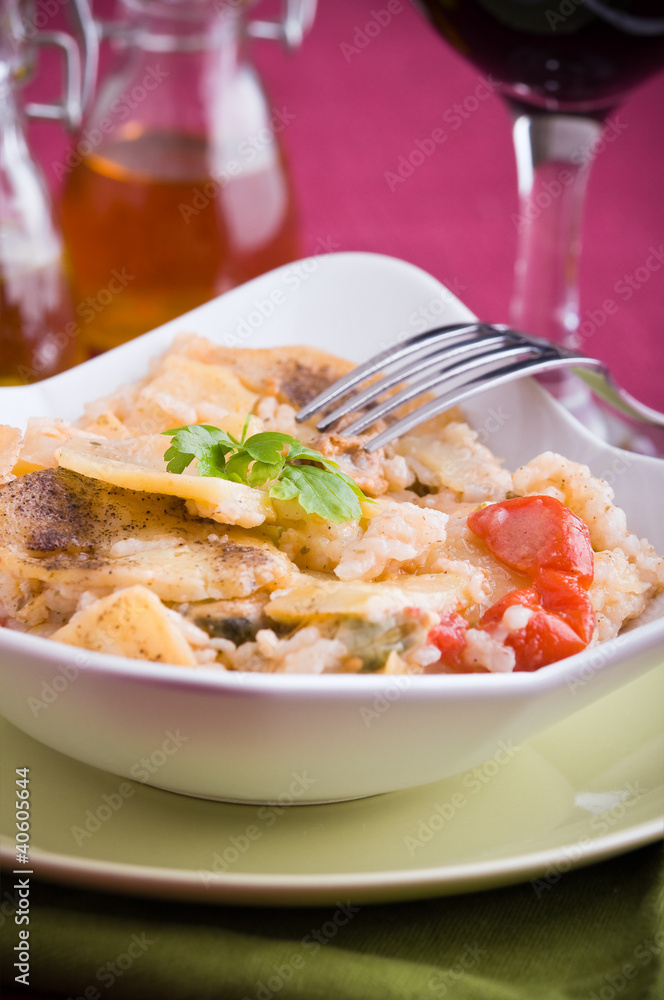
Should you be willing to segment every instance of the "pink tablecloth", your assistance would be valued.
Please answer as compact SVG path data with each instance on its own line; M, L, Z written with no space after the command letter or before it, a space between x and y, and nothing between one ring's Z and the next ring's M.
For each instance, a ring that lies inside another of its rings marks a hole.
M373 251L401 257L428 270L458 294L478 314L491 321L507 321L517 229L510 217L517 209L515 169L507 111L494 95L470 102L481 76L445 45L409 1L391 0L389 13L383 0L321 0L317 20L301 51L291 57L273 43L257 42L254 51L275 108L288 111L290 120L284 134L297 183L305 253L328 249ZM654 406L664 409L662 291L664 287L664 134L660 126L664 98L664 74L641 88L613 117L620 123L619 134L596 159L588 195L581 274L582 318L586 321L584 349L609 362L630 390ZM37 123L32 126L33 145L50 182L56 185L51 165L66 141L59 126ZM400 161L443 124L449 137L405 181L392 181ZM454 129L445 113L457 103L471 109ZM610 317L602 310L606 299L613 299L619 308Z
M445 112L475 93L480 75L444 45L410 3L390 1L390 23L385 23L386 0L322 0L315 26L298 55L288 56L272 43L255 43L255 54L276 109L288 110L291 120L284 134L297 184L305 253L327 250L366 250L397 256L423 267L449 286L478 314L492 321L506 321L517 231L510 217L517 209L515 169L507 113L496 96L486 96L437 149L405 180L395 185L386 174L395 173L400 160L444 122ZM626 387L652 405L664 410L664 324L662 313L664 279L664 133L660 124L664 97L664 75L642 87L616 114L623 131L597 158L590 187L585 222L581 285L583 318L595 324L595 334L585 340L585 349L612 364ZM31 141L50 184L56 186L51 164L60 157L66 141L60 126L39 123L31 126ZM620 304L618 310L601 323L602 303L611 298ZM628 299L620 290L627 280L634 286Z

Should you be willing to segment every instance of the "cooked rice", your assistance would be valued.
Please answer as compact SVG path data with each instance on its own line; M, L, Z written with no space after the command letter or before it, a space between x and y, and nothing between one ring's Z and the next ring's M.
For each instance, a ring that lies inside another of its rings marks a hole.
M461 662L468 671L511 672L515 664L515 652L504 640L525 627L533 611L519 604L510 606L490 633L478 625L485 610L511 590L530 586L530 581L494 557L466 521L477 505L514 496L549 495L563 502L588 525L594 553L594 579L588 591L596 621L593 643L614 637L626 623L647 612L664 588L664 561L648 542L632 533L608 483L593 476L588 467L547 451L510 473L455 411L413 431L389 447L370 454L363 450L364 438L317 432L312 422L299 425L294 416L303 403L349 368L348 363L319 351L295 348L264 352L218 347L197 336L178 337L168 353L154 362L148 375L87 406L77 422L34 417L23 435L14 428L0 427L0 483L10 490L17 477L36 469L57 469L59 448L71 441L103 442L105 457L155 471L165 470L163 431L180 424L209 423L240 435L247 412L252 411L249 434L273 430L299 438L337 462L375 502L364 504L362 521L336 524L303 512L295 500L275 503L276 523L235 494L216 504L196 499L169 502L169 527L146 532L128 524L90 552L69 553L66 575L56 567L51 575L29 567L44 567L48 553L28 553L15 537L0 539L0 624L49 637L74 618L84 632L94 628L95 616L114 594L135 597L139 608L145 589L162 600L167 628L189 650L183 662L229 670L299 673L351 672L418 673L446 668L439 650L428 639L441 607L460 610L468 624ZM215 561L231 558L237 561L222 587L192 585L174 569L204 565L208 581L213 581ZM241 561L244 544L252 555L251 570ZM289 594L301 604L288 616ZM109 566L106 578L94 567Z

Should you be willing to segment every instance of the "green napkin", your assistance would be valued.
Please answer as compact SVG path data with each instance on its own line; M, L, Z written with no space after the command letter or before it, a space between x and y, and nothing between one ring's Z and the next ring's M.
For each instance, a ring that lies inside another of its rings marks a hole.
M589 867L511 887L458 896L383 905L360 905L341 895L335 906L320 908L249 908L186 904L171 900L152 900L78 890L31 880L30 908L31 988L89 1000L132 998L143 1000L406 1000L658 1000L664 999L664 856L659 843ZM3 982L24 993L13 981L17 928L12 919L5 919L2 936ZM3 885L10 895L13 876L7 873Z

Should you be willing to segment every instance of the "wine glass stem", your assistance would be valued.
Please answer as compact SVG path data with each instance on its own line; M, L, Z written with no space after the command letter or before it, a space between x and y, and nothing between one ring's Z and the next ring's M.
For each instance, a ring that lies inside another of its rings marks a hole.
M519 191L519 212L513 217L518 233L518 246L514 294L511 307L511 322L517 329L568 346L576 346L579 320L578 265L581 243L581 220L586 186L592 162L592 152L602 129L601 120L562 114L530 112L517 114L513 127Z

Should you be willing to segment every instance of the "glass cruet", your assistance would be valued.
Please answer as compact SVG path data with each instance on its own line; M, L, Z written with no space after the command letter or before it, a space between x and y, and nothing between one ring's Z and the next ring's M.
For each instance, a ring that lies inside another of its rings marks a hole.
M73 37L61 31L39 32L35 29L35 5L23 0L0 0L0 386L40 380L60 371L78 361L78 330L63 253L63 241L54 219L48 190L41 171L31 153L26 135L27 117L59 120L69 127L75 127L80 120L83 96L79 50ZM22 105L20 91L35 71L37 46L55 45L64 55L64 94L57 102ZM78 13L84 0L76 0Z
M101 27L115 55L64 164L61 218L79 300L91 306L83 331L86 353L94 355L158 326L254 276L297 258L300 252L293 189L281 139L289 121L288 113L270 105L248 52L248 35L282 36L287 44L297 44L313 15L313 2L291 4L281 25L247 21L247 3L239 0L120 0L121 18Z

